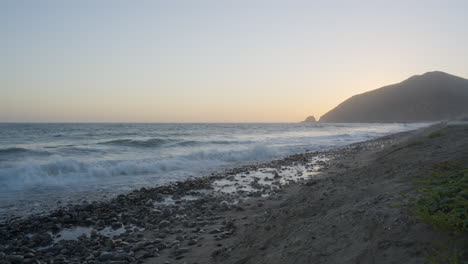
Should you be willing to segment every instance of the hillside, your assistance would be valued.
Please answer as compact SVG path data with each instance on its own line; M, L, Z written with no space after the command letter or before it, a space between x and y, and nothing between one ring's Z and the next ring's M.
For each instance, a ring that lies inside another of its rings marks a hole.
M377 89L368 92L353 96L342 103L322 116L319 121L328 123L337 122L351 123L358 122L400 122L433 121L460 118L468 116L468 80L442 72L434 71L436 72L428 72L422 75L413 76L402 82Z

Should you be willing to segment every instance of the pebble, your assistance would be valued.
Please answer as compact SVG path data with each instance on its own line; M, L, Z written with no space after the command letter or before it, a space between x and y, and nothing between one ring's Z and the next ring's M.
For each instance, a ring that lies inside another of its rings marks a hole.
M214 174L208 177L192 179L154 188L142 188L105 202L85 202L78 204L66 204L48 215L23 219L15 219L0 227L0 235L8 243L0 246L0 263L5 260L14 263L36 263L36 259L43 263L83 263L105 262L110 263L142 263L141 257L158 257L158 250L165 250L172 248L175 258L183 258L191 246L209 245L211 242L204 243L203 239L223 239L233 235L236 229L234 222L218 215L219 211L227 211L233 209L241 211L250 206L246 204L231 205L228 201L239 198L259 197L265 194L272 196L280 186L267 190L269 185L258 184L261 179L270 182L271 177L265 179L252 176L254 187L259 188L255 191L248 191L231 194L204 194L199 200L189 201L181 199L186 195L199 195L198 190L212 188L212 181L231 176L232 181L237 181L236 175L244 176L251 175L250 171L257 170L264 167L257 165L253 165L231 170L223 175ZM82 232L87 234L72 241L60 240L61 231L75 228L90 228ZM290 166L295 162L299 162L303 155L297 155L269 165L276 169L271 172L273 177L280 177L277 171L279 165ZM158 204L171 195L178 202L174 204ZM144 233L144 229L153 231ZM203 236L208 233L214 236ZM25 255L19 255L15 252L20 252ZM262 202L255 205L263 206ZM29 248L21 246L27 244Z
M23 263L24 257L20 255L7 255L5 259L10 262L13 263Z
M221 210L226 211L230 209L230 206L228 202L224 200L222 202L221 200L220 206Z
M190 250L187 248L182 247L184 248L179 248L174 251L174 254L177 256L188 252Z
M160 229L170 226L171 222L167 220L164 220L160 222L158 226Z
M128 253L124 252L102 252L99 257L98 259L101 261L118 260L126 260L128 257Z

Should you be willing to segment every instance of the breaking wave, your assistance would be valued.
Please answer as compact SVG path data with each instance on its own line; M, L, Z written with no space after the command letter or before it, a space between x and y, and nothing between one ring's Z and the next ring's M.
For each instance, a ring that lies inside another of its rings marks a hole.
M65 185L95 180L104 181L109 178L121 176L136 177L147 175L157 176L164 173L180 171L201 171L207 168L218 168L233 163L272 158L278 155L278 152L265 146L257 145L246 150L228 151L199 151L184 155L155 159L117 160L83 161L61 157L54 157L54 160L49 162L42 162L26 161L13 167L0 169L0 189L4 188L9 189L21 189L38 185Z

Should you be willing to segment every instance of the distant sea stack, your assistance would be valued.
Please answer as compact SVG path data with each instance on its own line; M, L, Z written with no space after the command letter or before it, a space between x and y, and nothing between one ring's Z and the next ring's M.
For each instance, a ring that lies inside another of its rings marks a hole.
M308 116L305 120L300 123L315 123L317 122L314 116Z
M318 122L333 123L355 123L359 122L366 123L380 122L384 123L389 122L405 122L434 121L461 118L468 116L468 80L442 72L435 71L419 75L413 76L402 82L353 96L322 116Z

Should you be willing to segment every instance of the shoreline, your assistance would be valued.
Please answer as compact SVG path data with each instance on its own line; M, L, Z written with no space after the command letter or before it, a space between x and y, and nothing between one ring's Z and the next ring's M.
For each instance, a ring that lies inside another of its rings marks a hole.
M227 245L236 241L246 241L246 231L257 220L252 220L279 205L301 192L301 188L319 187L319 182L333 180L329 175L354 167L341 161L357 156L367 156L389 149L413 136L436 129L441 129L445 125L438 124L411 131L402 132L321 152L308 152L291 155L281 159L227 170L207 176L187 180L153 188L143 188L118 196L110 201L79 204L61 208L48 215L11 219L0 223L0 237L5 241L0 241L0 263L3 255L14 256L21 263L33 263L50 259L82 263L103 263L114 261L113 263L163 263L168 260L172 263L191 263L224 262L231 258L235 251ZM270 231L272 226L267 224L263 230Z
M24 145L22 138L15 139L0 150L2 164L0 190L0 222L11 216L24 216L49 212L62 206L79 203L83 201L108 201L120 194L125 194L142 187L152 188L188 178L209 175L213 172L221 173L227 169L280 159L290 154L324 150L370 139L409 129L415 129L429 124L423 123L410 124L350 125L329 125L318 128L299 125L284 126L270 125L258 127L254 126L164 127L125 127L116 130L106 126L77 126L66 126L62 132L40 137L34 141L40 145L33 147ZM193 130L190 136L170 131L184 128ZM95 136L89 129L103 129L103 135ZM132 129L136 129L143 134L132 139ZM17 146L16 151L2 153L4 149L8 150L10 146ZM9 131L19 130L27 134L31 131L12 127ZM206 140L201 133L208 131ZM222 136L232 132L234 137ZM90 136L89 142L80 138ZM66 136L66 131L75 136ZM32 126L32 132L39 128Z

